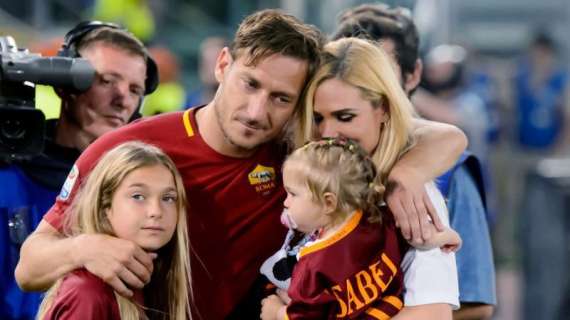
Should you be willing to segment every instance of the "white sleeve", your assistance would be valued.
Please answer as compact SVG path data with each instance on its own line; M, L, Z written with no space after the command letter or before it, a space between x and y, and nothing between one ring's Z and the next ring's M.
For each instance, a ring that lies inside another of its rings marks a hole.
M419 250L411 247L405 255L401 265L404 275L404 285L405 289L404 298L404 304L407 306L414 306L437 303L446 303L452 305L454 310L459 309L459 294L457 268L455 258L455 253L444 253L438 248L427 250ZM433 182L426 184L427 192L440 218L444 225L449 226L449 218L446 206L443 197Z

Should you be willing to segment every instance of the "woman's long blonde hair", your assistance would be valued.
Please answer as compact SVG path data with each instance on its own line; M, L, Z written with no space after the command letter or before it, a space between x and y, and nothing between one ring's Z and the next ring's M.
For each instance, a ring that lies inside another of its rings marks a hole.
M186 195L182 179L171 159L160 149L151 145L135 141L124 143L107 152L99 161L83 184L68 211L65 222L64 233L68 236L90 233L96 233L114 236L113 229L107 217L106 212L111 206L113 196L120 184L128 174L139 168L161 165L167 168L173 175L177 196L177 208L178 216L176 230L171 240L158 251L158 256L154 261L154 270L150 282L144 289L145 306L138 306L133 301L115 293L120 311L121 319L170 319L185 320L190 317L190 271L189 248L186 214ZM42 319L50 308L57 293L61 279L46 293L38 314L38 319Z
M412 134L412 120L415 115L413 107L402 88L395 71L393 63L390 58L377 44L366 40L355 38L343 38L329 43L325 46L321 65L308 85L304 99L306 104L299 114L296 122L297 126L294 131L294 146L298 148L302 146L307 142L314 139L318 134L313 118L315 91L326 80L336 78L359 89L363 98L371 102L374 108L385 108L388 118L386 122L382 124L381 136L374 153L370 155L378 170L378 178L380 183L385 185L388 174L400 156L408 150L413 143Z

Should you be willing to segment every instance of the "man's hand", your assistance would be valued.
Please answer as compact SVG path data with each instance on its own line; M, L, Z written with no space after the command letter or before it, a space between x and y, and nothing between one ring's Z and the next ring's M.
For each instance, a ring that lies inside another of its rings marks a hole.
M153 260L157 255L154 253L148 253L132 242L127 240L121 239L106 235L96 234L84 234L77 236L74 240L74 252L76 253L77 265L83 265L88 271L97 276L113 287L118 293L126 297L132 296L133 292L130 288L141 288L149 282L153 269Z
M419 176L410 171L397 170L394 168L391 173L388 180L385 197L387 203L395 218L397 225L400 229L404 238L414 244L420 245L431 238L433 233L430 227L431 222L435 226L438 231L443 231L444 227L425 189L425 182Z

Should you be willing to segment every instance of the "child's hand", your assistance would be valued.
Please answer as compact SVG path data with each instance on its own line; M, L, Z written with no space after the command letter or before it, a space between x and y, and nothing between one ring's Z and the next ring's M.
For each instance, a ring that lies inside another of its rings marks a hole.
M284 319L284 315L286 305L282 302L281 298L276 295L271 295L261 301L262 307L260 318L263 320L267 320Z
M418 249L423 250L429 250L435 248L440 248L444 252L448 253L451 252L455 252L459 250L462 244L462 240L459 234L454 230L446 226L443 231L438 232L436 231L433 236L430 240L423 243L418 242L414 241L408 241L410 245ZM435 231L435 227L433 227Z
M276 293L281 300L284 304L289 304L289 303L291 300L289 296L288 295L287 291L279 288L276 291Z
M459 234L454 230L450 228L443 232L447 233L446 234L447 242L446 240L442 246L441 245L441 250L447 253L452 252L456 252L460 249L462 244L462 240Z

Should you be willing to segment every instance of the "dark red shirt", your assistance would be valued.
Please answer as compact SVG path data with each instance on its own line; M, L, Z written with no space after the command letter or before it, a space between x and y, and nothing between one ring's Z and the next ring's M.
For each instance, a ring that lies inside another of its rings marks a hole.
M191 250L192 283L195 301L192 310L195 319L223 319L242 300L258 275L259 269L264 259L277 249L287 230L280 225L279 219L285 194L281 178L281 166L285 155L282 148L274 144L268 144L262 147L251 157L245 159L223 156L212 149L203 141L195 121L195 108L184 112L170 113L142 120L109 133L99 138L83 152L55 204L44 218L60 231L64 212L74 196L81 181L85 178L104 152L123 142L137 140L152 144L160 148L172 158L183 178L188 198L188 216Z
M292 300L287 309L288 319L389 319L402 309L403 277L400 264L405 248L396 231L393 221L388 216L384 220L379 233L379 224L370 224L361 212L356 212L343 228L329 238L309 244L299 252L300 258L294 269L288 293Z
M57 319L62 320L68 319L97 320L121 320L120 316L118 304L112 288L101 280L84 269L80 269L69 273L63 278L53 302L43 320ZM138 292L135 297L138 303L142 305L142 293Z

